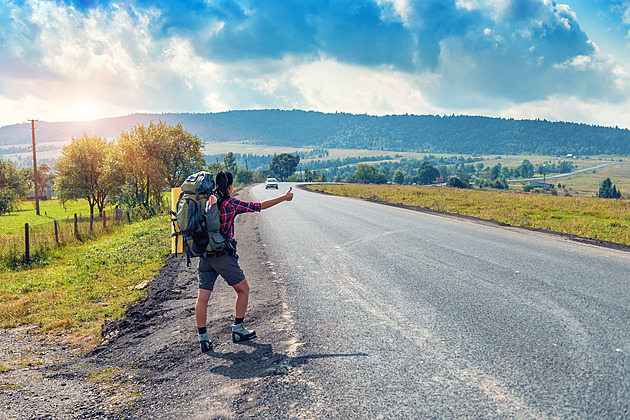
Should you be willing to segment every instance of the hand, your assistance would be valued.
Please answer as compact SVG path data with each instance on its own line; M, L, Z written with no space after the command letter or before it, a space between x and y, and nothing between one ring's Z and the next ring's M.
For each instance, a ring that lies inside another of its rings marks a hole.
M293 197L292 187L290 187L290 188L284 196L284 201L292 201Z

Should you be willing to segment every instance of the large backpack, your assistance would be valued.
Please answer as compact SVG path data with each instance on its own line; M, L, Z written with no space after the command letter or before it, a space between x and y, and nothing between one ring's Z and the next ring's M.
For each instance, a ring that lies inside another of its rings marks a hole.
M229 243L222 234L220 230L220 214L217 198L212 194L215 187L214 176L208 172L202 171L189 176L181 186L181 193L178 199L175 211L171 210L172 220L175 232L172 236L182 235L189 266L191 257L198 257L203 255L228 251Z

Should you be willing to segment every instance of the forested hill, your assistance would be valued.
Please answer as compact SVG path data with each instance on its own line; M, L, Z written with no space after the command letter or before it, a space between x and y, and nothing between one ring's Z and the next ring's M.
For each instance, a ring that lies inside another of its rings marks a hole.
M139 124L162 121L172 124L181 123L188 131L207 141L252 140L266 144L295 147L306 146L319 146L331 148L346 148L474 154L511 154L532 153L550 155L565 155L569 153L582 155L605 154L626 155L630 153L630 130L581 124L535 120L520 120L470 116L393 115L383 116L356 115L343 113L327 114L311 111L250 110L216 113L138 114L89 122L63 123L38 122L38 141L53 141L55 137L79 137L84 131L111 139ZM0 127L0 144L16 144L16 135L30 140L30 124Z

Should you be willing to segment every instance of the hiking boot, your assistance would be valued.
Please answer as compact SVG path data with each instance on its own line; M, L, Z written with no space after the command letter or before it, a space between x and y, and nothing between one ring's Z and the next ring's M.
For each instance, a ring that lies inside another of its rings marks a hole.
M208 352L212 350L212 344L208 337L207 331L206 333L202 334L198 334L199 344L200 342L200 347L202 352Z
M243 323L240 324L232 325L232 338L234 343L242 341L249 340L256 337L256 332L252 330L245 328Z

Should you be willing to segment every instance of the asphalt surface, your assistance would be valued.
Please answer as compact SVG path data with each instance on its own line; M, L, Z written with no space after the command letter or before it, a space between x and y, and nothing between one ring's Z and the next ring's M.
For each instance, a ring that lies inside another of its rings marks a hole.
M343 418L630 418L630 253L581 244L546 235L411 211L358 200L295 190L295 199L260 213L260 239L299 338L290 363L298 371L271 384L258 403L273 408L265 417ZM263 200L285 192L289 185L281 182L279 192L259 185L251 189L252 200Z

